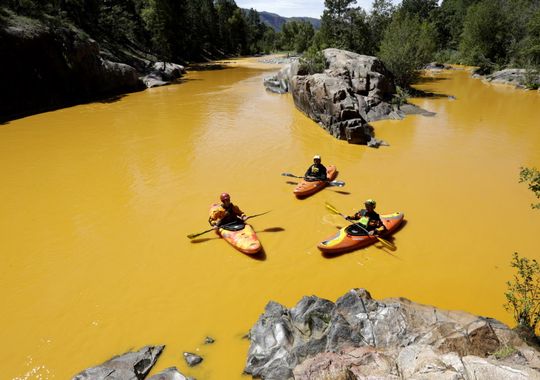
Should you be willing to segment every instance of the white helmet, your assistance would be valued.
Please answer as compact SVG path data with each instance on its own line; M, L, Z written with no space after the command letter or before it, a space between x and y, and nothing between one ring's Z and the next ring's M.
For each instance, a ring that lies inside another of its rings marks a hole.
M319 155L315 155L313 158L313 160L321 160L321 156Z

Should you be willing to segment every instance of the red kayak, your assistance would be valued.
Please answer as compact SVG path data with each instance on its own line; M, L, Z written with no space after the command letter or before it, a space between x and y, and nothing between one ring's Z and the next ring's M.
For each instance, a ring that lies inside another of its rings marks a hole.
M323 253L341 253L350 251L370 245L377 242L378 240L376 236L369 235L365 230L353 224L346 227L341 228L337 233L320 242L317 246ZM387 230L381 237L387 236L393 233L403 221L404 213L396 212L392 214L380 215L381 219Z
M329 181L333 181L337 176L337 170L334 165L330 165L327 169L327 175L328 181L310 181L302 180L294 190L294 193L297 198L305 198L321 190L327 186Z

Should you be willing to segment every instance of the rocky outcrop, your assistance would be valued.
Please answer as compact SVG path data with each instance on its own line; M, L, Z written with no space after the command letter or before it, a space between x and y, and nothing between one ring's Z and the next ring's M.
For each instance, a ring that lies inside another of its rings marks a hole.
M73 377L73 380L139 380L144 379L153 367L165 346L146 346L135 352L129 352L115 357L107 361L100 365L87 369ZM174 377L163 377L174 379Z
M308 116L319 124L335 137L356 144L380 145L382 142L375 139L373 129L368 122L384 119L402 119L406 113L388 103L395 92L395 86L393 76L378 58L354 53L337 49L325 49L323 52L326 63L326 69L323 73L310 75L303 72L298 60L285 67L273 77L265 79L264 84L268 90L279 93L290 92L297 107Z
M245 371L255 377L269 380L302 379L398 379L540 379L540 354L528 346L508 327L493 319L475 316L464 312L440 310L434 307L416 304L405 299L374 300L365 289L353 289L334 303L314 296L303 298L292 310L274 302L268 303L264 312L250 332L250 345Z
M183 71L183 66L159 63L154 65L150 62L146 63L144 74L127 64L110 61L102 55L99 45L82 31L70 26L48 26L38 21L8 14L2 14L0 25L0 70L3 74L3 90L0 94L0 122L29 114L85 102L129 92L141 90L154 85L163 84L180 76ZM147 79L140 77L147 74L152 77Z
M520 88L524 88L529 85L533 85L540 86L540 74L524 69L513 68L511 69L506 69L494 72L488 75L482 76L478 74L472 75L476 77L481 77L485 82L508 84L513 85Z

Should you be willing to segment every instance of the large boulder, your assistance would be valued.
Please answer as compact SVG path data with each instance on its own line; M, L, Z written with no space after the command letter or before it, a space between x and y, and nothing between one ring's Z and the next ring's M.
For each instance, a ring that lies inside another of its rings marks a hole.
M392 73L387 70L382 62L376 57L362 55L347 51L330 48L323 51L326 67L323 73L310 75L302 71L302 67L298 61L293 62L285 67L273 77L265 79L264 84L268 90L279 93L291 92L296 106L309 117L318 123L336 138L348 141L349 143L378 145L382 142L374 140L373 128L367 122L386 118L401 119L405 114L392 106L389 102L396 90Z
M0 122L34 113L105 98L168 83L182 75L184 68L180 65L161 62L156 63L142 59L131 59L130 62L138 62L139 70L121 61L111 61L113 55L102 51L98 43L80 30L68 24L51 26L39 21L17 16L6 10L0 16L0 72L4 73L3 80L3 90L0 94Z
M457 311L444 311L431 306L420 305L405 299L374 300L365 289L353 289L334 303L314 296L303 298L295 307L288 309L274 302L268 303L264 313L250 331L251 343L245 368L246 373L265 379L325 379L404 378L427 379L432 378L453 379L470 378L473 373L476 379L508 378L513 379L540 379L540 354L528 346L509 328L498 321ZM498 359L493 353L512 346L513 358Z

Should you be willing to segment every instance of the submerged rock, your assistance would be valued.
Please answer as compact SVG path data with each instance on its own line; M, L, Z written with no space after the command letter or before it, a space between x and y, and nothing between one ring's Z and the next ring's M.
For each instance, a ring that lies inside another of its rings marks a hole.
M251 342L245 369L246 373L265 379L362 379L369 378L399 379L408 378L423 379L434 378L463 379L467 378L484 379L502 378L509 379L540 379L540 354L528 346L509 328L498 321L457 311L445 311L429 306L417 304L405 299L374 300L365 289L353 289L334 303L314 296L302 298L296 306L290 309L274 302L268 303L264 313L250 331ZM499 360L492 354L505 347L513 347L519 354L519 360Z

